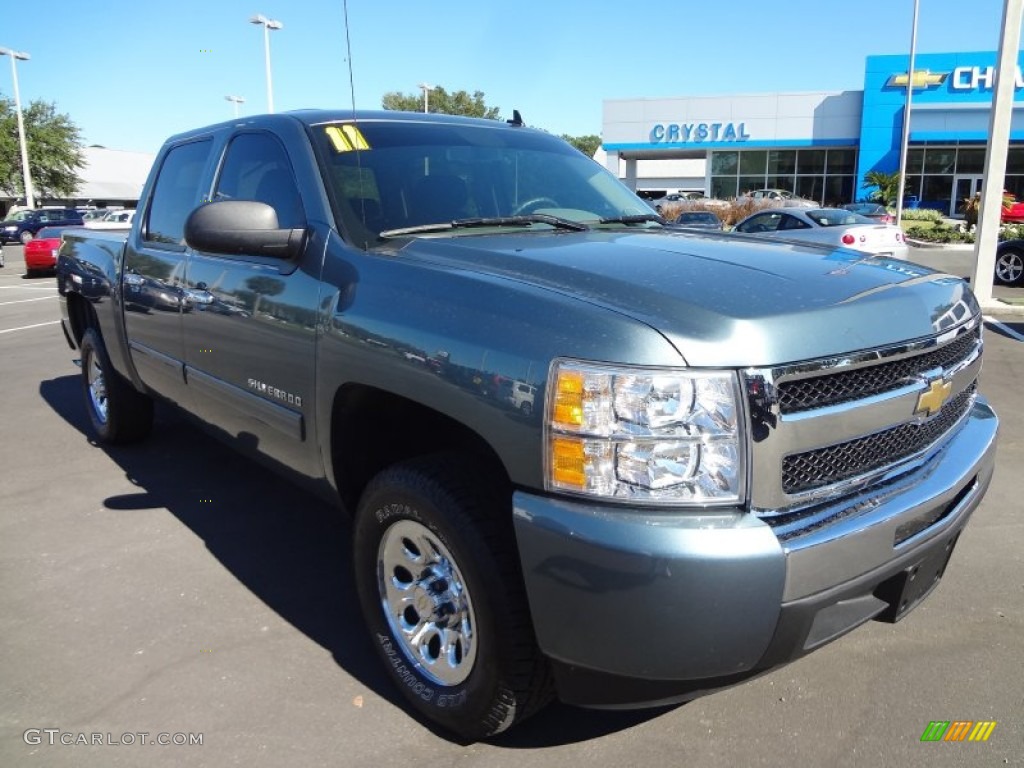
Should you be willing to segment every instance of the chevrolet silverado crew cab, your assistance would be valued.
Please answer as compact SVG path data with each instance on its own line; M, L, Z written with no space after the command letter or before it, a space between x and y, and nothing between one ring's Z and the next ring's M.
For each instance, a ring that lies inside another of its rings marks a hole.
M606 170L565 143L520 123L415 114L309 111L247 118L175 136L160 150L129 234L83 230L65 233L57 274L65 335L81 356L85 406L101 442L137 441L150 431L154 399L175 404L226 441L331 499L351 514L355 583L370 636L388 674L417 713L468 739L494 735L536 711L552 698L590 707L631 707L680 701L736 683L804 655L871 619L898 621L931 592L992 479L998 418L977 390L982 361L982 318L963 280L914 265L843 250L673 230Z

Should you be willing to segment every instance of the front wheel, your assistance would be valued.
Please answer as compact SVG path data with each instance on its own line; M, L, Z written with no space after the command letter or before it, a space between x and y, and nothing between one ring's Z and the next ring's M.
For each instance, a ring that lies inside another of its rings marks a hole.
M497 489L503 486L467 460L447 455L415 460L383 470L366 489L357 509L353 540L356 589L372 638L390 676L417 713L465 738L475 740L501 732L541 708L551 697L549 670L536 645L514 547L509 495Z
M101 336L97 330L90 328L85 333L81 342L82 377L86 408L94 430L101 441L110 444L134 442L145 438L151 431L153 419L153 402L148 396L136 390L113 369Z
M995 265L995 283L1005 285L1016 285L1024 282L1024 252L1009 248L997 253Z

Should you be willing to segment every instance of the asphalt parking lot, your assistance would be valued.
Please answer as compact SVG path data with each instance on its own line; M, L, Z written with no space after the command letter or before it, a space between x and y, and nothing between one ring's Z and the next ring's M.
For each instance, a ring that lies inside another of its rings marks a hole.
M409 716L379 670L359 617L347 561L348 533L340 513L231 453L168 409L160 409L154 437L138 447L101 449L90 438L74 357L60 334L53 278L22 279L21 247L7 247L0 277L0 521L0 766L324 765L593 766L809 766L1024 765L1024 509L1016 473L1024 464L1024 417L1016 399L1024 372L1024 318L995 316L987 329L982 388L1003 419L998 465L990 492L965 531L942 583L930 599L898 625L872 623L782 670L679 707L644 712L593 712L557 705L493 742L466 745L452 741ZM934 720L996 721L985 743L921 743L922 732ZM911 257L964 275L965 253L928 250Z

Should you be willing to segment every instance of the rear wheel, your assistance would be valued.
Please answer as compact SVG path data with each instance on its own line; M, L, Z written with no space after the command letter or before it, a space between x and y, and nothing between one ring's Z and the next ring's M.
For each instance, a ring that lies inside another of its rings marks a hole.
M33 240L33 234L27 230L22 232L20 236L20 240L23 245L27 244Z
M541 708L550 699L551 687L547 664L536 645L514 547L510 503L507 485L493 480L478 465L455 456L441 455L407 462L384 470L371 482L358 505L353 543L356 587L373 642L395 684L418 714L472 741L500 732Z
M153 401L147 396L137 391L112 368L102 338L97 330L90 328L85 333L81 341L83 387L87 411L94 430L101 441L110 444L134 442L143 439L151 432L153 419Z
M1004 285L1016 285L1024 282L1024 252L1012 248L1008 248L997 252L995 266L995 282Z

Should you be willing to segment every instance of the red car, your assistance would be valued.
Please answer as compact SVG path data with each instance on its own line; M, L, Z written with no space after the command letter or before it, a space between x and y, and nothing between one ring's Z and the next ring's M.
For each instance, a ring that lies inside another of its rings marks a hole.
M34 276L41 273L54 271L56 266L57 253L61 243L61 232L76 227L45 227L39 231L35 237L24 246L24 258L27 276Z
M1003 203L1001 207L1001 223L1019 223L1024 222L1024 202L1019 202L1011 195L1007 194L1004 194Z

